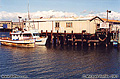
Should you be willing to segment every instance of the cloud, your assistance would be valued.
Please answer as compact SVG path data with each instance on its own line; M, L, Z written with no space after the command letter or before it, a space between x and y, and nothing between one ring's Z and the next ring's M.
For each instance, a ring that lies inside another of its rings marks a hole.
M90 11L84 10L81 12L79 13L85 14L85 13L89 14L93 14L97 12L95 11L90 10L92 11Z
M31 16L31 18L35 18L44 17L52 17L50 16L57 17L69 17L76 16L74 17L78 16L74 13L66 12L58 11L50 10L48 11L38 11L30 14Z
M0 20L10 20L17 21L18 20L18 16L20 16L26 18L27 17L27 13L23 13L15 12L11 13L9 12L3 11L1 12L0 13Z
M87 13L87 10L84 10L80 13Z
M94 11L90 11L89 14L94 14L96 12Z
M75 15L77 14L71 12L67 12L59 11L50 10L48 11L43 11L31 12L30 15L31 18L38 18L42 17L46 18L53 17L73 17L71 16L77 17L78 15ZM22 19L26 20L24 19L28 17L28 13L13 12L9 12L3 11L1 12L0 13L0 20L7 20L5 21L10 20L15 21L19 21L18 16L21 16L22 18ZM106 12L99 12L99 13L94 11L90 11L89 14L85 15L79 15L80 18L81 17L88 16L86 17L91 16L99 16L101 18L106 18L107 16ZM118 12L111 11L113 12L109 13L109 19L111 19L120 20L120 13ZM86 13L87 11L88 10L84 10L83 13Z
M30 18L36 18L43 17L48 18L52 16L53 17L72 17L72 16L76 17L77 15L76 14L71 12L67 12L59 11L50 10L48 11L43 11L31 12L30 14ZM18 16L21 16L23 20L24 19L27 18L28 14L29 13L25 13L13 12L14 13L10 12L9 12L4 11L0 12L0 20L9 20L18 21Z

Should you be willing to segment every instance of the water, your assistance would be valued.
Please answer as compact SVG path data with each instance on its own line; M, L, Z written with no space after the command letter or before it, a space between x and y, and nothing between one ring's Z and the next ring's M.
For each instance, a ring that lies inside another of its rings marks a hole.
M60 78L81 78L83 74L116 74L120 75L120 54L119 49L113 48L103 48L99 47L95 48L78 48L68 47L64 46L64 48L59 47L61 46L55 48L50 46L51 47L46 46L42 46L33 48L21 48L5 46L0 46L0 75L6 75L10 74L25 75L29 77L29 78L33 78L37 79L42 78L53 78L51 79Z
M0 32L0 37L9 37L9 35L10 37L9 32Z
M101 47L92 48L88 47L83 48L79 47L70 47L65 46L61 48L61 46L54 47L52 46L41 46L33 48L20 48L16 47L2 46L0 44L0 76L3 75L8 75L15 74L21 76L26 76L30 78L28 79L33 79L47 78L54 79L59 78L57 79L71 78L69 79L74 78L78 79L82 78L82 75L85 74L106 74L110 75L111 74L115 74L120 75L120 48L116 49L118 48L108 47L109 48ZM4 33L4 35L9 36L9 33ZM2 34L0 33L2 36L3 32L2 31Z

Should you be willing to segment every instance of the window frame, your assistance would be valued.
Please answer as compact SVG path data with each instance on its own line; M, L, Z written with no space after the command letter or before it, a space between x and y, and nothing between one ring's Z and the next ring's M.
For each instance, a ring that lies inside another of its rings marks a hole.
M73 27L73 23L71 22L66 22L66 26L67 28L72 27Z
M59 22L55 22L55 27L58 28L60 27L60 23Z

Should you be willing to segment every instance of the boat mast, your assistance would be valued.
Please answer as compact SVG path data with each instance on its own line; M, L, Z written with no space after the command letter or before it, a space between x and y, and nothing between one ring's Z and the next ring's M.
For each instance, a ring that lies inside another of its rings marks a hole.
M28 1L28 22L29 24L28 29L29 31L30 24L30 20L29 22L30 19L29 8L29 0Z
M28 1L28 20L30 20L29 8L29 0Z

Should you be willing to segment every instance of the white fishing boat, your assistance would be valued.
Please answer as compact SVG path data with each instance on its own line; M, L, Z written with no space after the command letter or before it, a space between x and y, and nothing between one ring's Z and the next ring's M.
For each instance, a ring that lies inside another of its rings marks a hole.
M35 47L35 41L32 37L32 35L28 34L25 33L21 31L16 31L18 32L14 32L10 33L10 38L6 37L0 38L1 45L15 46L18 47Z
M31 30L29 31L24 31L24 33L31 34L33 39L35 40L35 45L45 45L48 37L41 37L39 32L37 31L39 30Z
M27 31L24 31L24 33L27 33L32 35L32 37L35 41L35 45L43 45L41 46L45 45L48 37L44 37L40 36L40 35L39 31L32 27L30 23L30 19L29 8L29 0L28 3L28 20L29 26L24 27L23 29ZM35 28L35 25L34 26ZM27 29L28 28L30 29Z
M48 37L40 37L40 33L36 30L24 31L18 31L18 28L17 30L13 30L12 34L11 32L10 34L10 38L6 37L0 39L1 43L1 45L18 46L16 47L34 47L38 45L45 45L46 43L46 41Z
M48 37L41 37L39 32L36 30L32 30L34 29L28 30L31 28L29 20L30 20L29 9L28 10L28 15L29 29L27 30L26 31L25 27L23 31L19 31L18 28L13 29L13 31L14 32L10 33L10 38L0 38L1 44L4 45L14 46L23 47L34 47L38 45L45 45ZM29 8L29 4L28 2L28 6Z

